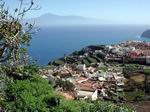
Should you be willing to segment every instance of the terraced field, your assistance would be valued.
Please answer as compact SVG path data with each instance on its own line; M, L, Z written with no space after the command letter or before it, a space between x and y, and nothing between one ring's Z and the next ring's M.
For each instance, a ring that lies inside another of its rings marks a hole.
M99 54L91 54L85 57L81 60L75 57L71 57L61 58L52 62L52 66L53 65L57 66L65 64L65 62L69 64L86 64L84 65L88 66L94 63L98 63L101 62L102 59L99 57Z

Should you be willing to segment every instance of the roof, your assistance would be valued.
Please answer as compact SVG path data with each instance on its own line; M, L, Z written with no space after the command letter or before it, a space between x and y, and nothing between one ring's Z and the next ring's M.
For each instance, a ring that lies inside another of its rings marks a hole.
M103 77L102 77L97 78L101 81L105 81L107 80Z
M88 91L77 91L77 96L80 97L85 97L86 96L91 97L94 93L95 91L92 92Z
M102 83L89 80L86 81L81 83L76 83L76 85L77 89L85 91L95 91L97 89L103 88L102 87L103 84Z

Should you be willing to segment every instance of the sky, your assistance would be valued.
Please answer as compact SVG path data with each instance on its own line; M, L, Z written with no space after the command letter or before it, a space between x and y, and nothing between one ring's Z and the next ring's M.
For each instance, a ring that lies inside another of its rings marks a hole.
M33 11L27 14L29 15L25 16L28 18L32 18L40 16L46 13L50 13L58 15L74 15L87 17L91 18L109 20L114 21L119 23L130 24L150 24L150 0L35 0L36 4L39 4L42 8L41 10L37 11ZM17 6L18 6L18 0L4 0L8 6L12 9ZM25 0L27 1L29 0Z

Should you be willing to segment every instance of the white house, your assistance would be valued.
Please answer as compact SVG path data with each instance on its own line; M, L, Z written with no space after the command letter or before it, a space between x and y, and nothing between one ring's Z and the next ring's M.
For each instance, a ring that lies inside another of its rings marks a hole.
M102 77L99 77L98 80L103 82L106 81L106 78Z
M77 90L76 93L78 98L81 99L85 99L89 98L94 101L95 100L99 99L98 98L98 91L97 90L93 91L79 90Z
M103 88L101 91L101 94L103 97L106 96L104 97L108 96L105 91L107 90Z
M113 47L111 45L107 45L105 48L105 50L110 51Z
M84 64L79 64L79 66L78 64L76 68L79 70L84 71L86 70L86 65Z
M125 78L121 76L114 75L114 77L116 81L117 86L123 86L124 84Z

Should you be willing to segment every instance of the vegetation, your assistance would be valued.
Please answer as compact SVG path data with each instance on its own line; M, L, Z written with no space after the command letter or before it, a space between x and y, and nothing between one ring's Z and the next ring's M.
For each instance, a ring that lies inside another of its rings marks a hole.
M64 65L65 63L72 64L86 64L84 65L89 66L94 63L98 63L102 61L101 60L105 58L106 54L102 52L96 53L89 52L89 50L104 50L105 46L104 45L101 45L97 46L89 46L79 51L76 51L71 54L72 55L66 56L57 60L52 61L54 62L49 62L49 65L59 66L60 65ZM81 56L80 60L79 57L79 56ZM86 52L86 56L85 54Z
M101 59L96 55L98 54L93 54L89 56L95 59L96 59L97 62L101 62Z
M35 64L27 64L26 53L26 48L25 46L29 45L33 28L34 28L34 24L25 23L25 25L22 25L21 22L23 20L24 16L28 11L33 10L38 10L39 8L38 6L34 7L34 2L32 0L28 3L24 3L24 0L19 0L20 4L19 8L16 8L14 14L13 14L5 7L5 3L1 0L0 9L0 62L2 63L0 67L0 111L17 112L134 112L131 108L126 107L117 105L109 102L99 102L101 101L92 102L71 100L69 101L62 98L61 96L57 96L51 85L44 79L40 76L39 67ZM74 85L68 81L64 81L58 80L56 84L61 87L65 90L74 90ZM87 64L85 65L90 65L90 63L98 61L94 58L90 57L82 61ZM54 64L59 65L64 64L64 61L60 59L61 60L54 61ZM83 54L83 51L74 53L77 55ZM98 49L103 49L102 46L97 46ZM73 59L68 59L69 61L73 61Z
M98 67L97 70L100 70L104 72L108 71L108 67L104 66L102 67Z
M63 81L60 79L59 78L56 82L56 86L55 84L56 88L58 86L63 88L63 90L68 91L73 91L75 87L71 82L67 81Z
M132 112L134 111L130 108L125 106L118 106L115 104L108 102L103 102L98 101L94 102L80 101L74 101L70 100L70 101L64 99L59 96L56 95L52 87L46 80L42 79L39 75L38 68L36 65L32 64L33 65L18 66L11 68L6 67L1 68L1 74L5 73L6 75L9 80L5 80L6 82L5 95L1 97L0 104L0 105L4 110L14 112L29 112L27 111L33 112L37 111L38 112L42 111L49 112ZM66 90L73 90L74 88L73 84L67 81L62 81L58 80L56 84L63 87ZM20 79L19 77L18 79L18 74L22 74ZM14 75L9 75L9 74L13 74Z
M61 104L57 106L57 109L56 106L53 110L53 112L134 112L133 109L130 108L126 106L118 106L110 102L98 101L90 102L88 103L84 101L64 101L63 103L59 103Z
M138 89L139 90L144 90L146 94L148 93L149 95L150 91L150 79L149 81L150 77L149 79L150 75L150 70L147 66L145 69L142 65L134 64L128 64L124 66L123 71L124 75L128 80L126 84L127 88L126 86L126 89L134 90Z
M74 51L72 54L77 56L84 55L85 52L82 50L80 51Z
M90 62L86 59L85 59L81 62L87 66L91 65L90 64Z
M150 76L150 69L144 69L144 74L148 76Z
M101 101L96 102L78 101L66 100L59 96L57 96L52 87L49 83L38 75L40 73L37 71L35 71L35 66L31 66L33 67L26 67L18 72L23 74L27 71L31 71L31 73L30 77L21 79L17 79L14 77L12 78L8 76L9 79L12 79L7 81L7 87L5 91L5 95L3 96L3 100L1 100L0 104L3 108L4 110L14 112L29 112L27 111L33 112L37 111L38 112L44 111L45 112L94 112L98 111L103 112L131 112L133 111L131 108L122 106L118 106L115 104L107 102L99 102ZM72 90L74 87L70 82L60 81L58 79L57 84L58 84L62 86L67 90ZM24 69L26 69L26 71L25 71Z
M38 76L33 76L32 78L25 80L19 81L21 80L14 80L14 82L8 84L7 91L7 97L5 103L5 107L6 111L17 112L27 112L44 111L48 111L47 105L46 101L52 97L53 95L52 87L48 84L45 80Z
M0 62L5 62L9 60L13 64L19 64L25 62L26 62L26 46L28 46L30 42L31 36L31 35L33 32L34 24L27 23L23 24L21 24L22 20L23 20L24 16L28 11L32 10L36 10L40 9L38 7L34 7L34 3L33 0L32 0L28 3L26 3L25 5L24 0L20 0L20 4L19 8L16 8L14 12L8 10L10 9L6 6L5 7L5 2L2 0L0 2Z
M145 95L144 91L140 90L137 91L125 92L125 99L128 101L139 101L144 100L142 99L146 96Z
M93 104L86 108L85 109L83 112L134 112L133 109L130 108L126 106L120 106L122 105L118 106L110 102L97 101L93 103Z
M145 79L145 91L146 93L150 93L150 81L148 77L150 77L150 69L144 69Z
M143 67L137 64L129 64L125 65L123 69L123 73L125 74L125 78L126 76L127 78L131 76L129 75L132 75L134 73L139 73L143 72Z
M88 58L87 56L87 60L91 63L97 63L97 60L89 56Z
M60 60L55 60L53 63L53 65L57 66L65 64L64 63L64 61Z
M101 52L102 53L98 53L97 55L100 59L104 59L106 55L105 53Z
M12 66L13 67L6 66L2 66L1 68L1 72L3 72L3 74L7 74L6 75L15 79L21 80L29 78L32 76L37 74L39 70L38 66L37 65L33 63L33 64L24 65Z
M81 101L75 101L67 100L63 100L63 102L58 105L58 106L53 108L51 112L81 112L81 110L84 106L85 107L89 105L87 102Z

